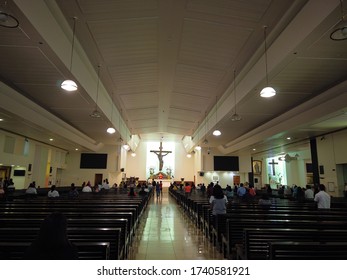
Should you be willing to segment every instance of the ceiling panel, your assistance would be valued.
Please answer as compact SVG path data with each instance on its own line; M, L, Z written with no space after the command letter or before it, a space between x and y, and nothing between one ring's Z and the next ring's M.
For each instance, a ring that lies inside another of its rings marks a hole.
M120 96L125 106L125 109L138 109L143 108L154 107L158 106L158 94L157 92L154 92L150 93L132 94L122 95Z
M203 22L199 20L185 19L184 26L182 33L182 41L179 56L180 63L184 64L200 66L206 68L224 69L232 64L243 46L251 34L252 30L230 25L215 23L217 22Z
M157 39L158 33L158 23L157 18L134 18L136 19L115 20L111 20L95 22L89 22L88 25L97 46L104 60L109 65L124 65L149 63L158 61L158 43Z
M188 0L184 1L132 0L99 0L16 1L8 0L21 22L20 29L0 29L0 78L7 83L57 117L99 143L112 143L113 137L103 132L110 122L111 108L107 94L115 97L116 116L121 115L131 133L141 133L141 137L149 139L148 133L154 137L169 132L176 133L181 140L184 135L194 135L208 113L213 112L218 97L223 108L218 126L223 132L223 136L217 139L211 136L212 126L207 127L207 137L211 148L230 143L244 143L244 135L292 109L298 109L302 103L315 97L317 105L323 94L331 92L331 96L338 98L345 90L343 83L336 90L331 87L347 80L347 53L346 42L332 42L328 36L335 16L340 14L338 1L307 0L284 0L280 1L260 0L239 1L235 0ZM84 52L76 47L74 59L79 61L74 71L78 71L79 84L86 87L71 95L63 94L58 87L58 81L69 74L65 63L70 54L55 52L57 46L61 46L62 38L52 35L58 29L70 39L73 15L79 18L76 37ZM259 89L265 82L264 67L258 67L264 58L263 25L269 26L268 42L277 60L271 62L270 82L278 92L276 97L266 100L259 97ZM97 63L102 65L101 81L107 92L103 92L99 105L103 111L103 119L91 119L89 115L94 108L95 83L84 74L95 77ZM238 85L237 111L243 118L241 122L232 122L230 118L234 111L232 91L233 85L233 72L236 68ZM259 142L264 147L288 131L295 132L295 128L284 126L281 132L272 132L271 127ZM318 132L321 128L306 117L307 126L301 125L296 132L299 138L303 138ZM344 119L326 120L324 106L318 123L327 130L343 126ZM293 50L283 53L279 42L293 42ZM49 128L34 129L35 124L28 124L37 134L37 138L42 137L43 130L50 134ZM344 106L342 98L333 108L337 110ZM291 24L302 27L302 30L292 29ZM23 131L31 131L23 129L23 120L17 124ZM221 150L228 154L235 144L230 144L230 150ZM305 109L297 114L304 115ZM301 35L307 30L306 37ZM18 127L12 124L14 130Z
M55 85L58 80L62 80L62 76L54 66L41 51L38 47L22 47L2 46L0 54L0 73L5 79L10 80L14 83L18 84L22 83L35 84L40 84Z

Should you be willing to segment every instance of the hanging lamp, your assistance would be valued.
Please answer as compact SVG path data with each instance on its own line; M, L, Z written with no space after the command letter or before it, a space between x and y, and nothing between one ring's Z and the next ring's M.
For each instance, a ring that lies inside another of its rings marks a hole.
M76 91L78 88L77 84L73 80L67 79L68 80L64 80L61 85L61 88L69 92ZM72 65L74 48L75 34L77 17L73 17L74 22L73 27L73 31L72 44L70 62L70 75L72 70Z
M241 116L237 114L236 109L236 72L234 69L234 102L235 100L234 105L234 113L231 117L231 120L234 121L239 121L243 118Z
M221 131L217 129L216 128L213 132L214 137L215 136L219 136L221 135ZM216 95L216 125L218 121L217 115L218 107L218 99Z
M107 133L112 134L113 134L117 131L116 130L112 125L113 125L113 110L114 102L113 104L114 97L113 99L114 93L112 93L112 100L111 107L112 105L111 114L111 126L107 128Z
M267 49L266 34L267 26L264 26L264 37L265 55L265 61L266 79L266 84L267 86L263 88L261 92L260 91L260 96L266 98L272 97L276 95L276 93L275 89L269 86L268 79L268 72L267 55Z
M340 0L341 18L341 19L337 25L337 26L332 32L330 35L330 38L335 41L347 40L347 24L345 20L346 15L344 14L343 1L344 0Z
M8 11L7 5L7 1L4 1L4 5L1 5L0 8L0 27L9 28L16 28L19 26L19 22L17 18Z
M98 76L97 85L96 96L95 107L94 111L90 114L90 117L95 118L101 118L101 114L98 110L97 108L98 106L97 107L98 97L99 90L100 76L100 65L98 65Z

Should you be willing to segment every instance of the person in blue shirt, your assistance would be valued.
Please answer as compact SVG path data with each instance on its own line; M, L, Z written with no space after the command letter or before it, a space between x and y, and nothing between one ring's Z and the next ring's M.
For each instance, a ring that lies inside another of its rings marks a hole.
M237 196L242 198L243 197L246 195L247 191L243 184L244 183L241 183L237 190Z

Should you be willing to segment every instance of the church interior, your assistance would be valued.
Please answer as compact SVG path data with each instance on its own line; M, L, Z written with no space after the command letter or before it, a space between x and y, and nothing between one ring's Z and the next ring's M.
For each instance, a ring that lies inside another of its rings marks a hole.
M344 216L347 205L347 50L347 2L342 0L249 0L245 1L227 0L130 0L35 0L0 0L0 191L10 177L16 189L10 200L0 192L0 219L16 232L16 226L28 227L41 221L52 209L69 209L68 221L76 226L93 227L85 221L78 222L80 215L72 207L98 209L97 204L113 218L116 203L123 210L132 205L133 212L125 230L117 232L122 243L117 254L104 243L94 247L99 253L109 251L108 257L119 259L197 259L264 258L233 247L226 231L233 229L231 218L210 219L209 200L200 190L201 185L218 184L224 189L228 186L251 185L257 192L257 199L269 189L272 193L271 219L292 216L294 228L303 229L298 241L314 241L316 227L302 222L314 218L315 203L298 204L292 199L281 199L280 189L324 185L331 199L331 211L321 216L325 230L342 230L335 235L343 247ZM84 184L99 185L107 179L112 192L108 198L103 193L100 200L82 193L77 204L62 197L53 202L45 197L53 184L61 194L67 194L72 183L81 191ZM247 215L256 215L264 219L264 209L256 207L254 201L240 201L236 198L226 211L237 212L244 219L239 236L250 222ZM155 187L143 197L138 195L129 202L128 192L120 187L134 181L138 185L162 181L162 195L157 199ZM28 200L24 193L34 181L39 194L37 198ZM12 239L12 248L5 247L6 239L1 239L0 250L16 251L18 240ZM184 193L185 183L195 187L189 196ZM4 232L3 236L11 237L14 232ZM331 258L342 259L344 255L335 255ZM99 225L95 216L87 216ZM263 230L270 228L266 219ZM12 208L11 217L5 210ZM34 215L29 220L26 211ZM88 249L79 244L81 250Z

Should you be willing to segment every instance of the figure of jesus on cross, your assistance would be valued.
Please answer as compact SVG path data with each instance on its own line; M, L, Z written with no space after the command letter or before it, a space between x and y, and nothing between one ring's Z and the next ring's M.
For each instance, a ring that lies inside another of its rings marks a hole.
M170 153L172 153L172 151L163 151L162 142L161 140L159 150L153 150L149 151L152 152L156 154L158 158L159 162L159 171L162 171L163 167L163 157Z

